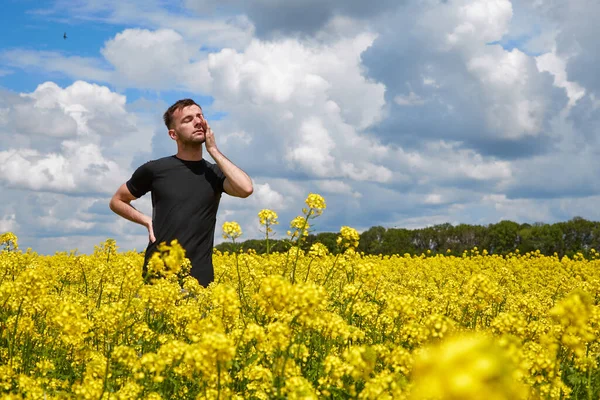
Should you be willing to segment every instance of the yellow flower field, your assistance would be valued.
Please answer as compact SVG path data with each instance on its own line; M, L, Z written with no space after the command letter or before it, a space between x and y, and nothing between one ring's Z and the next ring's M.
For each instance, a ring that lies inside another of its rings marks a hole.
M0 237L0 391L8 399L136 399L242 398L247 399L299 398L380 399L596 399L600 397L599 343L600 317L600 261L579 256L572 260L533 253L496 256L476 249L460 255L378 256L355 253L359 234L349 226L340 227L339 254L329 254L325 246L317 244L306 252L297 247L325 207L324 198L311 193L302 215L294 219L289 229L291 248L286 252L260 255L253 253L214 254L216 282L205 289L186 275L187 261L178 243L164 244L150 263L151 279L142 280L143 254L120 251L112 239L98 245L93 254L58 253L50 257L19 249L16 237L9 232ZM258 218L268 236L278 217L272 210L262 210ZM243 233L238 223L227 222L222 233L234 241Z

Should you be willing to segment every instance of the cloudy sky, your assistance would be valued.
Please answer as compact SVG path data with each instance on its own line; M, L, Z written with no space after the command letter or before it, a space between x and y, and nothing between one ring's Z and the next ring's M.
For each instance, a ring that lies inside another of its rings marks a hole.
M239 221L246 239L260 237L257 212L270 207L281 216L276 238L284 237L290 220L300 213L307 194L314 191L325 197L328 209L315 222L315 231L337 231L345 224L362 231L372 226L417 228L442 223L490 224L503 220L554 223L578 216L600 221L599 153L600 85L598 44L600 3L595 0L292 0L124 0L76 0L36 1L6 0L0 23L0 232L13 231L22 245L43 253L74 250L87 253L107 238L115 238L122 249L145 249L148 233L140 226L117 217L107 206L111 197L141 163L177 152L161 120L162 114L175 100L191 96L203 106L221 151L254 179L253 196L241 200L224 195L218 217L216 243L224 221ZM146 214L152 212L149 194L132 203Z

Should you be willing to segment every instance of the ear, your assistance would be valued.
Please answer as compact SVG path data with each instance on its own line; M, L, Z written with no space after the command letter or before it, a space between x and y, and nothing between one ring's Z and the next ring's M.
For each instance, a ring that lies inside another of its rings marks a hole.
M177 135L174 129L170 129L169 128L168 133L171 138L171 139L176 140L177 140Z

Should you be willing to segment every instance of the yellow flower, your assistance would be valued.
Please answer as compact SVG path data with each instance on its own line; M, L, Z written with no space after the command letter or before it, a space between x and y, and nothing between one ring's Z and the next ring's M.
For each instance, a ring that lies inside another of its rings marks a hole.
M290 225L292 228L299 229L305 229L309 227L308 223L303 216L297 216L291 221Z
M594 309L593 300L589 294L580 290L576 290L563 299L549 311L550 316L559 323L561 327L560 334L562 343L579 357L585 357L586 343L593 341L596 338L590 322Z
M12 247L13 251L18 249L18 239L17 237L14 233L10 232L6 232L8 233L1 234L0 237L0 245L4 244L5 250L10 250Z
M346 248L354 248L358 247L360 236L358 232L353 228L346 226L342 226L340 230L340 234L337 239L337 244L342 245Z
M303 237L308 236L308 232L310 225L305 217L301 216L296 216L290 223L290 227L294 229L286 233L293 239L297 237Z
M259 219L261 225L269 226L270 225L275 225L279 223L277 220L278 219L278 215L273 211L268 209L262 209L258 214Z
M224 222L222 226L223 232L223 238L226 239L230 238L230 239L234 240L243 234L241 228L237 222Z
M185 272L191 266L178 242L160 243L147 269L160 279L149 286L141 276L144 253L120 250L113 238L103 242L89 255L63 252L48 256L14 250L17 237L10 233L0 236L0 330L5 346L0 346L0 389L11 398L106 398L125 399L196 398L267 399L277 397L379 399L521 399L597 398L600 351L600 261L595 250L591 259L580 252L571 257L544 256L538 251L505 256L489 255L485 249L438 255L367 254L356 252L360 236L356 230L344 225L336 236L343 254L330 254L322 243L294 243L286 250L265 254L213 251L215 282L205 288ZM306 223L326 206L319 195L310 196L304 214L291 221L290 236L304 238L312 224ZM276 224L277 214L267 209L259 211L262 226ZM242 234L238 224L229 222L222 227L226 237L235 238ZM331 237L325 235L322 240L331 248ZM288 279L293 264L293 280Z
M313 211L319 216L326 207L326 204L324 199L321 195L312 193L310 193L306 199L305 202L309 208Z
M176 279L183 276L190 271L191 265L190 260L185 257L185 249L178 243L177 239L173 239L169 245L163 242L158 245L158 251L153 253L148 263L148 271L151 278L153 280L157 278Z
M473 334L451 338L436 346L424 349L416 359L414 367L414 386L411 394L413 399L427 399L434 398L442 400L447 399L492 399L496 400L521 399L527 398L527 393L523 385L516 380L513 374L514 368L504 351L489 338L481 335Z
M309 251L309 255L315 257L323 257L327 256L329 252L327 247L321 243L314 243L311 247Z

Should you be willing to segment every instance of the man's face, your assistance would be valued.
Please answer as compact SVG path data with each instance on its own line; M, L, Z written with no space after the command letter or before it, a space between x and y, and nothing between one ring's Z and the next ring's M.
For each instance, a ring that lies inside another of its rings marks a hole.
M169 133L175 139L185 144L195 144L200 145L205 142L206 138L205 128L206 128L204 117L201 108L195 105L192 105L175 111L173 115L173 119L174 123L173 128Z

